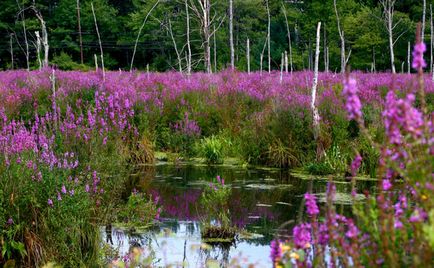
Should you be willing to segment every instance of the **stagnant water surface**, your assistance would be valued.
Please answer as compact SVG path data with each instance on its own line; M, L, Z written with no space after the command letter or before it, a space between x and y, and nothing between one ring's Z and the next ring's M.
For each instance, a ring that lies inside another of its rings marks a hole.
M318 199L322 200L326 189L327 179L303 179L293 176L287 171L276 170L246 169L231 167L211 167L184 165L162 165L144 167L132 176L130 188L135 188L160 197L159 202L163 209L160 225L147 231L133 233L114 227L104 234L105 239L123 254L127 252L131 247L138 246L144 247L155 252L155 266L164 266L170 264L181 267L184 262L189 267L203 267L207 261L216 260L220 266L227 266L234 257L243 266L253 264L257 267L270 267L269 250L270 241L277 235L284 239L290 232L292 226L306 217L303 199L303 194L308 191L318 194ZM230 209L233 224L243 228L247 234L241 234L235 243L230 245L201 246L200 227L199 221L206 213L206 209L201 209L198 205L202 190L218 175L224 178L226 184L232 186L232 195L230 199ZM345 179L336 183L337 189L337 199L341 204L337 209L342 213L349 213L349 194L351 185ZM357 184L358 191L369 190L374 186L374 182L364 181Z

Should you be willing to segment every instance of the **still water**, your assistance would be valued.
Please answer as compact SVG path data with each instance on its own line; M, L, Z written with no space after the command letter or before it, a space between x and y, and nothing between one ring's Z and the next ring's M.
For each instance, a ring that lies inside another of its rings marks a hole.
M106 241L123 254L129 251L131 247L143 247L154 253L154 266L174 265L176 267L202 267L206 264L213 261L221 267L229 266L234 260L244 268L251 264L255 267L270 267L269 248L270 241L275 237L282 239L289 237L290 231L294 225L306 218L303 200L303 194L308 191L317 194L319 200L323 199L326 189L327 179L323 178L310 179L302 178L293 175L288 171L276 170L248 169L221 166L217 167L185 165L174 165L163 164L143 167L133 174L130 187L146 192L159 197L159 202L163 210L159 225L146 231L131 232L115 227L103 234ZM199 221L207 213L206 209L201 208L198 204L203 188L213 181L217 175L221 176L232 189L230 201L231 222L244 230L233 244L223 245L204 246L201 240L200 226ZM349 194L351 190L349 182L343 179L336 182L338 202L342 203L337 208L340 213L348 214L350 201ZM375 183L368 181L357 182L357 191L371 190Z

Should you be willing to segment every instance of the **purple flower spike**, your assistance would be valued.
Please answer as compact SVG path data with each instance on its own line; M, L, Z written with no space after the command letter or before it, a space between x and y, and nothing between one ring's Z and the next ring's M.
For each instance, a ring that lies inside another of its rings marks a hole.
M412 67L417 70L421 69L426 67L427 65L423 57L424 52L426 51L426 47L425 43L421 42L418 42L414 47L414 49L412 55L413 56Z
M315 196L311 194L307 193L304 196L306 203L307 213L311 216L313 216L319 214L319 209L316 203Z
M342 93L342 94L346 100L345 107L347 111L348 115L348 119L350 120L354 119L360 122L362 119L362 105L358 95L358 91L356 79L350 77L344 81L344 87Z

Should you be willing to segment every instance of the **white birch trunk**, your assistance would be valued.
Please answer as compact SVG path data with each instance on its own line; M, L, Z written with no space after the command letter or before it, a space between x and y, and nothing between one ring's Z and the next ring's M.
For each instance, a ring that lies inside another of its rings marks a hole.
M35 34L37 39L36 44L37 59L38 61L39 66L39 70L42 70L42 63L40 54L41 52L41 39L39 31L36 31Z
M44 48L44 55L43 64L42 64L44 68L48 67L49 63L48 59L49 57L49 50L48 35L46 27L46 24L41 13L33 6L32 8L35 13L36 17L37 17L41 24L42 37L41 41Z
M97 21L93 4L93 2L91 2L91 7L94 20L96 31L99 43L101 58L101 65L103 77L103 81L105 81L105 73L104 58L102 44L100 35L97 23Z
M231 68L234 69L235 67L235 54L234 49L233 30L233 0L229 0L229 34L230 48L230 52Z
M321 22L319 22L317 28L316 43L315 56L314 75L311 96L311 107L313 115L313 125L314 137L316 141L317 145L317 159L320 159L322 155L322 147L319 140L320 130L320 119L318 110L316 106L316 99L318 79L318 71L320 51L320 38Z
M285 52L285 57L284 61L285 69L285 73L288 73L289 69L288 68L288 54L286 50Z
M384 18L386 27L388 34L389 49L390 55L390 60L392 73L396 73L394 61L394 48L393 31L394 27L393 23L394 7L396 0L380 0L380 2L383 7Z
M425 29L425 25L426 11L426 0L423 0L423 7L422 22L421 37L421 41L424 42Z
M411 70L410 60L411 58L411 43L409 42L408 41L407 57L407 73L410 74Z
M247 61L247 69L249 76L250 74L250 41L248 37L247 42L247 46L246 44L247 49L246 53Z
M94 54L95 69L95 72L98 72L98 59L96 54Z
M178 69L181 74L182 72L182 61L181 56L177 47L177 44L173 34L172 25L171 27L171 22L170 18L168 19L169 25L168 29L172 40L177 57L178 63Z
M289 60L291 74L293 72L293 68L292 51L291 37L290 30L287 15L285 6L282 3L282 9L285 17L285 21L287 30L288 43L289 53Z
M280 74L280 84L281 84L283 80L283 76L284 62L284 53L281 53L281 59Z

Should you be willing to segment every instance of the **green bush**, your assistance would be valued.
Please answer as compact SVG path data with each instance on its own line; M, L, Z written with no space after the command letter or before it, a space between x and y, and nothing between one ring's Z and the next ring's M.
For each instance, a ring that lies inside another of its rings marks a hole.
M213 136L202 139L199 146L199 155L205 158L205 161L209 164L219 164L223 163L224 159L224 145L225 141L220 138L215 136Z

